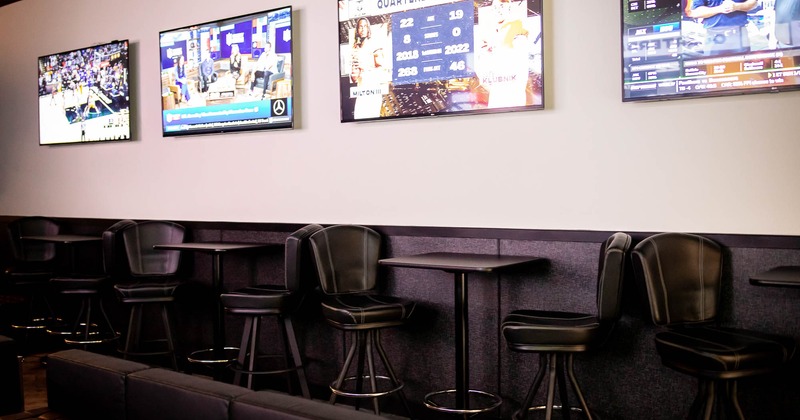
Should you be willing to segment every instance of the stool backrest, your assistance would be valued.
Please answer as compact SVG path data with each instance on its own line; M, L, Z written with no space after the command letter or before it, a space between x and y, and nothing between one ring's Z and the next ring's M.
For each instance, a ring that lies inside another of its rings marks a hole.
M130 273L123 239L121 232L125 229L136 224L134 221L125 219L114 224L105 230L102 235L103 265L105 273L115 279L121 279L129 276Z
M152 247L158 244L166 244L183 243L185 234L185 228L177 223L166 221L144 221L125 228L122 232L130 270L133 276L152 276L173 275L177 273L179 267L181 252L173 250L157 250Z
M304 227L294 232L286 239L285 246L285 286L287 290L294 291L307 290L314 287L317 283L313 262L311 256L310 244L308 238L313 234L323 229L320 225L312 224Z
M617 321L621 315L622 288L624 276L625 256L631 245L631 237L625 233L617 232L607 239L601 247L598 274L597 294L598 318L602 321Z
M22 240L21 238L25 236L34 236L55 235L59 234L60 226L53 220L45 217L37 216L31 216L14 220L8 224L8 233L15 261L26 262L47 262L51 261L55 258L56 250L54 243L48 243Z
M366 292L373 289L376 285L379 253L381 237L377 232L364 226L352 225L338 225L325 228L313 234L310 238L312 253L323 292L330 295Z
M653 322L657 325L673 325L706 323L714 321L717 314L721 288L722 266L723 259L720 246L714 242L701 236L683 233L660 233L645 239L634 248L632 255L635 274L644 284Z

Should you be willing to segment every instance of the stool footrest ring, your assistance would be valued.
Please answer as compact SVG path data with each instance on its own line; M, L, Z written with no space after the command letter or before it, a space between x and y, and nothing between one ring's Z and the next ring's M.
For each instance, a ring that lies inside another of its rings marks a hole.
M381 397L401 390L404 386L403 382L398 381L398 385L394 388L382 391L357 393L353 391L349 391L335 388L335 382L331 383L329 387L335 395L354 398L372 398ZM380 387L380 382L387 382L391 383L391 380L388 376L376 375L375 378L379 389ZM356 381L357 377L352 376L344 379L342 386L344 389L344 383ZM363 386L369 386L370 375L366 375L361 378L364 381Z
M438 403L433 400L437 397L445 395L453 395L453 400L456 392L455 389L444 390L428 393L424 398L424 403L426 407L433 410L446 413L459 414L476 414L490 411L500 406L503 400L498 396L488 392L470 389L468 390L469 408L457 408L454 403L449 402L445 403ZM477 397L484 401L471 401L473 396ZM450 406L444 404L452 404Z
M73 334L65 335L64 342L67 344L75 344L79 345L94 344L99 344L111 342L117 340L120 336L118 333L113 335L109 334L101 334L97 332L90 333L89 338L85 338L83 333L77 333Z
M252 375L272 375L283 374L297 371L304 368L303 366L289 367L280 369L264 370L249 370L236 361L227 367L234 372L237 373ZM284 358L286 356L280 355L260 355L255 358L258 359Z

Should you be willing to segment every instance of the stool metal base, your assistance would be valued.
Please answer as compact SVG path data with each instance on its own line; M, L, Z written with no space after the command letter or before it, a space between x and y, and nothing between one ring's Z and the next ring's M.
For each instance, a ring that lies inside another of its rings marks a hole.
M468 404L469 408L456 408L455 399L456 389L445 390L432 392L426 395L423 401L426 407L433 410L445 413L471 415L487 412L495 409L502 404L502 399L498 396L488 392L470 389L468 391ZM446 399L443 397L451 397L444 401L437 402L436 399Z
M224 347L220 355L215 349L204 349L195 351L189 354L187 360L192 363L205 364L228 364L236 361L240 349L236 347Z

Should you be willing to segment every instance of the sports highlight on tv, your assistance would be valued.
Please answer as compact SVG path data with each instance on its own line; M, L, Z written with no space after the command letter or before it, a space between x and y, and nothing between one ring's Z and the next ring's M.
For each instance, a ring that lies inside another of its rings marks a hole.
M343 122L417 116L536 109L543 108L542 16L540 0L345 0L338 2L340 53L341 118Z
M128 41L113 41L106 44L40 57L38 61L39 133L41 145L122 140L129 140L131 135L130 124L130 109Z
M291 128L293 123L292 90L292 68L291 7L278 9L161 32L160 37L160 56L163 133L169 136L273 128Z

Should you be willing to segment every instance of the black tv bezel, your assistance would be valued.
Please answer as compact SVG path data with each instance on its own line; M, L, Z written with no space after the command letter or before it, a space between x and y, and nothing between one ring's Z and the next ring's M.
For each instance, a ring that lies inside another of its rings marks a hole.
M541 33L542 53L542 68L541 79L542 85L541 104L537 105L508 107L489 109L482 109L451 112L438 112L421 114L357 119L347 120L344 119L342 104L343 102L341 84L341 77L342 69L340 65L342 61L341 52L341 37L337 35L337 51L338 62L336 66L339 95L339 103L338 103L340 118L340 122L345 124L384 121L390 121L425 118L476 115L497 114L521 112L534 111L540 111L546 109L546 69L545 26L544 11L545 9L544 0L538 0L540 5ZM336 32L339 33L339 27L341 23L337 1L336 22ZM453 0L454 3L460 0Z
M265 124L248 126L246 125L230 127L226 127L202 129L196 129L188 131L166 132L164 124L164 107L162 102L160 105L160 124L162 128L162 137L179 137L201 135L251 132L281 130L286 130L294 128L296 106L294 92L295 80L293 76L290 87L291 109L291 121L287 122ZM292 57L291 66L294 70L294 56L295 52L294 43L294 24L293 7L288 5L225 18L217 19L195 24L159 31L158 38L158 53L160 57L161 49L161 38L163 34L168 33L199 28L205 25L216 24L223 27L222 22L232 23L245 18L259 16L265 16L272 12L284 9L289 9L291 37L290 41L291 57ZM158 63L159 69L159 76L162 71L160 58ZM163 88L159 79L159 90Z
M36 61L37 69L37 129L39 146L55 146L81 144L95 144L125 142L132 141L133 133L132 122L133 120L131 110L133 101L131 91L131 65L130 52L131 44L129 39L117 39L110 41L96 44L84 47L47 54L39 56ZM125 67L127 72L128 84L128 125L127 138L113 139L90 140L84 141L79 140L75 141L66 141L51 143L43 143L42 140L41 124L42 112L40 104L41 97L38 93L39 88L38 84L40 74L39 65L43 59L57 55L61 55L89 49L95 49L114 44L123 44L127 44L127 53L125 56Z
M800 90L800 83L788 86L775 86L759 88L737 88L717 91L705 92L698 92L678 93L667 95L648 96L632 98L626 97L625 70L625 54L626 46L624 41L625 33L625 17L627 0L620 0L620 36L619 40L620 52L620 92L623 103L644 103L687 99L714 98L758 94L773 94ZM754 54L763 53L763 51L756 51L749 54ZM683 20L683 11L681 11L681 23ZM683 58L679 58L681 65L683 64ZM785 50L787 49L777 49L771 51ZM800 49L800 45L793 48ZM683 1L681 1L681 9L683 6Z

